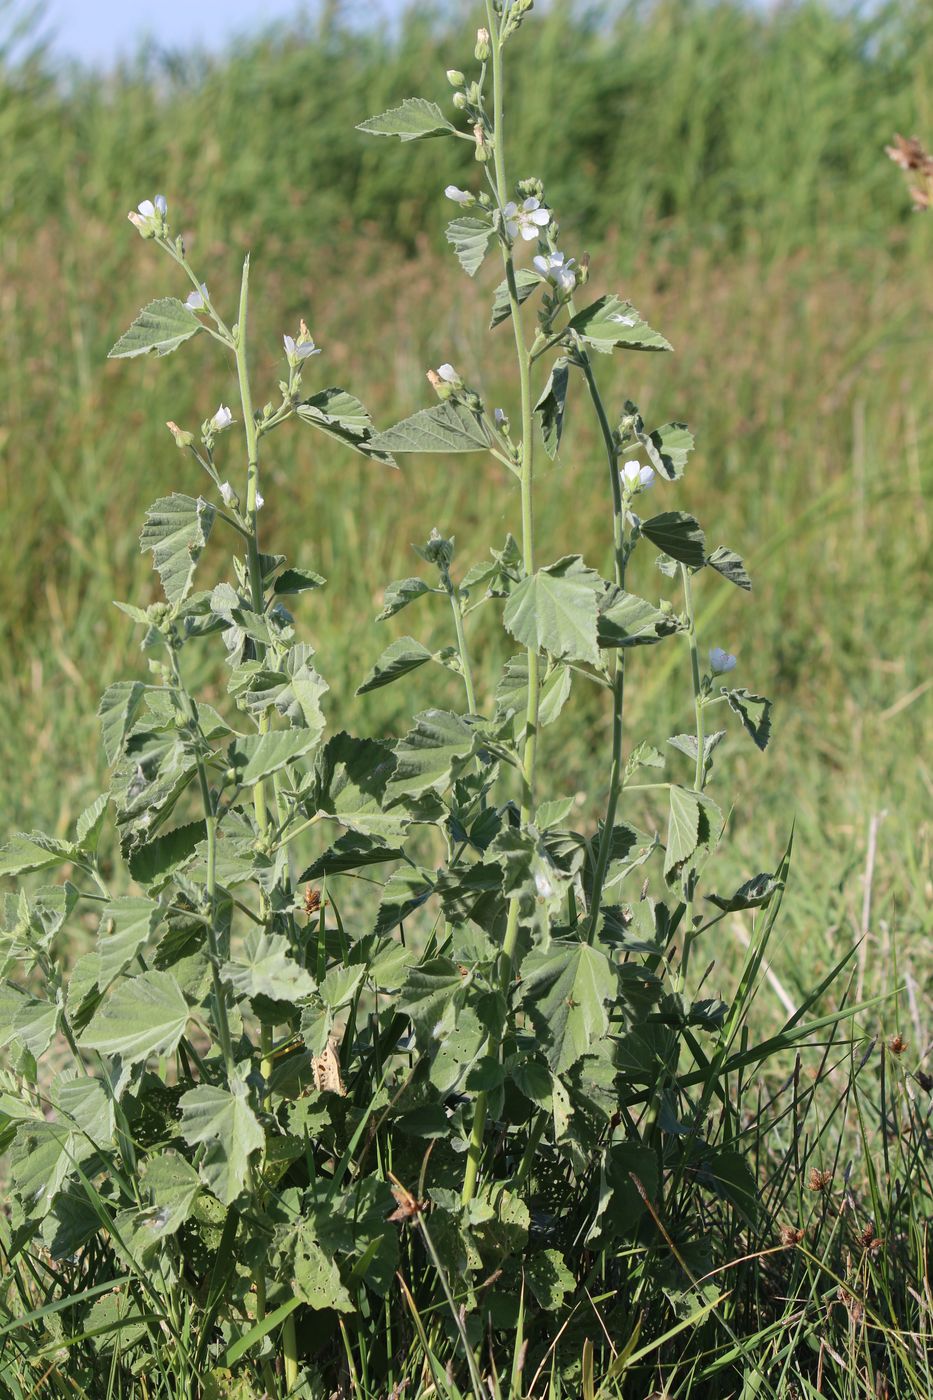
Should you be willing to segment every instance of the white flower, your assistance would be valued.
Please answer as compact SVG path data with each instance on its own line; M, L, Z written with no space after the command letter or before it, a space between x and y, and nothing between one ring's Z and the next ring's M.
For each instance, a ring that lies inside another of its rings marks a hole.
M257 512L262 509L264 502L263 496L257 491L255 495L255 509Z
M231 506L236 493L228 481L224 481L220 487L220 493L224 502L227 506Z
M497 426L502 427L507 421L507 416L505 412L500 406L494 409L494 419Z
M146 199L139 203L138 208L139 213L145 218L150 218L154 217L156 211L155 206L152 200Z
M615 313L608 317L609 321L631 327L637 326L638 322L637 317L629 315L623 315L620 313Z
M313 340L309 338L303 342L298 342L292 337L284 334L283 341L287 357L292 362L299 362L321 352L320 348L316 347Z
M635 459L624 464L620 470L623 481L630 492L634 492L648 489L653 485L655 478L655 473L651 465L643 465Z
M450 363L445 362L439 366L437 372L440 378L447 383L454 385L459 385L461 381L459 374Z
M542 206L536 197L528 197L523 203L520 210L514 201L508 202L502 210L508 235L514 239L520 231L523 240L532 241L538 237L540 229L547 226L550 221L550 211Z
M469 192L451 184L445 187L444 193L447 198L457 203L465 206L472 205L475 201L474 195Z
M709 652L709 659L713 672L718 674L728 672L734 669L737 663L737 658L720 647L712 647Z
M211 424L215 431L222 431L230 426L233 421L233 416L231 410L227 407L221 404L211 419Z
M209 297L208 290L205 283L200 283L200 290L193 290L188 296L185 303L188 308L194 311L205 310Z
M160 194L157 194L154 202L155 208L164 219L167 215L167 201L164 195Z
M565 294L572 293L576 285L575 260L571 258L567 259L563 253L555 252L546 256L536 255L533 259L533 264L540 274Z

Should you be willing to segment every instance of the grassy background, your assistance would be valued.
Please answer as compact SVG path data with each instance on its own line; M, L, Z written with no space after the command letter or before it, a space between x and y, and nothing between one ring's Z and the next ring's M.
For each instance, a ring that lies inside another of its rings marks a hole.
M879 4L867 15L814 3L754 11L732 3L663 0L652 7L553 5L522 32L509 111L516 173L544 177L570 252L594 252L593 291L622 290L675 345L676 357L629 356L598 366L614 408L632 396L650 421L686 418L700 445L675 503L697 513L712 540L744 552L756 585L754 597L701 581L702 640L740 653L739 682L773 695L779 704L774 745L765 760L732 738L725 757L736 780L730 877L772 867L796 816L799 853L776 966L791 996L869 925L869 968L887 969L894 940L922 981L931 914L930 492L933 436L929 404L932 220L917 218L882 148L895 129L933 135L933 18L923 3ZM106 351L145 300L183 288L125 223L125 211L160 188L215 299L232 318L239 249L253 247L257 393L274 397L281 334L305 314L324 349L308 381L349 386L384 424L429 402L423 371L447 358L506 407L516 406L507 333L485 336L492 268L470 284L443 248L443 184L474 179L468 150L367 141L353 124L411 93L445 99L444 70L473 47L461 6L410 15L396 35L350 33L333 4L316 27L273 35L222 57L148 58L108 78L54 75L41 54L0 72L0 128L9 157L0 167L0 371L4 408L0 425L0 803L5 825L64 830L95 790L102 767L94 710L101 687L142 667L133 631L110 600L155 597L155 578L135 547L144 506L170 489L202 489L161 425L168 417L191 427L235 390L204 340L166 363L106 363ZM445 682L423 678L357 702L351 693L389 637L373 624L385 582L416 569L409 547L435 526L456 536L463 568L518 525L518 497L494 462L409 460L400 476L334 450L296 427L268 440L265 539L331 581L298 615L320 652L335 727L401 729L413 691L420 705L447 701ZM572 405L560 465L541 471L541 560L580 548L592 566L609 570L606 496L598 442ZM587 812L601 801L607 715L596 697L548 734L544 769L557 791L585 791ZM686 654L674 647L634 663L628 733L658 742L688 724ZM447 642L447 614L422 608L396 629ZM487 677L502 654L497 629L481 621L474 645ZM869 916L863 880L870 824L881 812ZM644 801L628 815L649 826L660 814ZM240 472L231 437L228 475Z

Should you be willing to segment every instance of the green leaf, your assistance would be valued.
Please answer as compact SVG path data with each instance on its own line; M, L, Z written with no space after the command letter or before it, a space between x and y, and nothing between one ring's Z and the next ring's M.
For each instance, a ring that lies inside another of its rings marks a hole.
M411 577L389 583L384 590L383 607L375 620L380 621L390 618L417 598L437 591L421 579L414 577Z
M176 493L156 501L146 512L146 521L140 536L140 551L152 550L153 564L159 575L168 601L177 607L187 596L191 587L196 566L209 537L216 513L214 507L201 499Z
M697 756L697 743L696 734L684 734L670 737L666 742L696 763ZM712 754L726 736L726 730L720 730L704 736L704 762L705 770L709 772L712 762Z
M603 590L603 583L598 574L586 567L578 555L568 556L522 580L510 597L505 607L503 620L508 631L527 648L545 651L557 660L582 660L598 666L600 660L597 639L597 595Z
M14 1015L12 1025L13 1039L23 1046L35 1060L39 1060L47 1051L59 1027L60 1019L60 1008L53 1002L26 996L20 1003Z
M354 1312L354 1305L342 1282L336 1262L310 1235L309 1231L304 1231L295 1248L293 1275L295 1291L302 1301L315 1310L323 1311L331 1309L346 1313Z
M125 896L109 903L102 912L97 946L100 959L98 979L101 990L110 985L129 965L146 944L162 917L163 909L153 900L142 897Z
M641 533L671 558L692 568L702 568L706 559L706 543L704 533L695 518L683 512L674 511L662 513L640 523Z
M508 282L504 279L495 290L490 330L511 317L511 307ZM515 278L519 304L523 304L532 293L542 285L540 276L530 269L520 268L516 271Z
M294 568L290 568L283 571L275 580L273 586L273 592L277 595L282 596L295 595L325 586L326 580L320 575L312 571Z
M783 881L772 874L759 873L741 885L731 896L723 897L716 895L707 896L710 902L725 913L766 906L773 895L783 887Z
M751 591L752 583L740 555L729 549L721 546L708 556L706 562L726 579L746 591Z
M41 832L35 831L31 833L16 833L0 850L0 876L15 876L54 867L73 859L77 853L71 844L46 835Z
M115 685L109 685L100 698L97 713L100 723L100 736L109 765L114 764L122 753L128 736L134 724L147 689L141 681L117 681Z
M143 1212L141 1223L145 1223L151 1244L147 1244L143 1251L144 1257L151 1254L161 1239L176 1233L189 1217L192 1207L202 1188L197 1171L176 1151L169 1149L146 1158L142 1166L141 1186L148 1193L152 1209Z
M222 969L222 977L240 994L251 998L266 997L272 1000L294 1003L312 994L316 989L316 984L310 974L289 955L289 943L285 936L252 929L245 937L241 951L235 959L226 963Z
M529 1011L543 1049L554 1072L559 1074L571 1067L609 1028L605 1003L617 996L617 979L614 969L603 951L589 944L554 940L548 949L531 951L522 966L522 1003Z
M490 237L493 232L492 222L487 219L471 217L461 217L455 219L447 226L446 235L447 240L453 247L461 265L469 276L473 277L481 265L486 254Z
M558 452L563 429L567 393L569 382L569 362L563 356L554 362L547 382L533 410L538 417L545 449L549 457L553 460Z
M229 764L237 770L237 780L248 788L306 754L317 745L323 728L323 722L320 727L272 731L267 733L239 737L228 747Z
M326 813L354 832L366 837L378 837L393 841L401 838L407 829L408 819L398 813L384 812L383 807L389 781L395 771L396 761L392 746L384 742L354 738L342 731L330 738L315 760L313 787L306 805L309 814Z
M55 1101L60 1112L97 1148L109 1147L113 1139L115 1124L115 1112L112 1098L100 1080L87 1077L81 1077L57 1083L55 1093Z
M689 453L693 449L695 440L692 433L686 424L678 422L670 422L648 434L640 434L639 439L645 449L651 464L659 474L669 481L679 480L683 474Z
M386 788L387 804L402 797L414 797L430 790L442 792L460 772L474 751L475 735L470 726L459 716L439 709L433 709L415 715L415 728L395 746L396 770Z
M665 764L665 759L662 752L646 741L640 741L630 752L625 768L625 777L626 783L639 766L658 768L663 768Z
M110 799L109 793L103 793L79 815L76 826L76 840L79 848L84 852L92 855L96 852Z
M129 358L148 353L162 356L170 353L202 329L202 323L196 314L180 300L171 297L159 299L147 305L138 315L130 327L109 351L108 358Z
M539 1305L546 1311L553 1311L562 1307L565 1296L575 1289L575 1281L565 1262L563 1255L555 1249L549 1249L530 1257L525 1268L525 1277L531 1291Z
M296 411L301 420L315 427L361 454L392 467L396 466L391 453L375 446L375 433L373 421L364 406L355 396L340 388L332 387L315 394L299 405Z
M417 1043L422 1050L436 1047L439 1037L453 1029L463 993L462 987L463 979L456 964L449 959L438 957L426 961L411 969L403 987L398 1003L398 1009L409 1016L414 1027Z
M669 817L664 870L665 877L669 879L680 872L696 851L699 839L700 815L700 803L695 793L679 786L672 786L669 791Z
M763 751L767 748L771 735L771 718L773 707L772 702L765 697L751 693L746 688L730 689L723 688L722 692L729 706L740 718L744 728L758 748Z
M355 694L360 695L390 684L419 668L432 659L432 652L411 636L404 636L391 643L383 652L368 675L358 688Z
M446 119L437 104L422 98L406 98L399 106L372 117L357 125L357 129L366 133L381 136L397 136L403 141L408 141L455 134L455 128Z
M631 303L610 294L602 297L575 315L568 324L567 330L573 332L599 352L609 352L615 347L647 351L669 351L673 348L667 340L643 321Z
M495 693L497 719L511 710L514 714L514 736L516 743L520 742L525 727L528 701L528 664L527 653L521 653L514 656L507 662ZM556 664L549 669L545 666L539 666L539 692L538 721L540 728L553 723L559 716L570 694L573 675L568 666Z
M597 638L600 648L629 647L655 643L681 629L677 619L672 613L662 611L637 595L621 591L614 584L601 599L597 624Z
M502 550L491 549L491 559L474 565L468 569L461 582L461 591L468 591L480 585L485 586L485 597L508 597L525 575L520 547L513 535L508 533Z
M95 1014L80 1040L80 1044L108 1055L120 1056L125 1065L132 1065L154 1054L172 1054L184 1032L188 1018L188 1005L174 977L167 972L149 971L119 984Z
M335 842L306 868L300 876L299 883L321 879L325 876L339 874L401 858L403 854L401 846L389 845L383 840L351 830L342 834ZM394 824L398 826L398 820L393 817Z
M206 829L204 821L195 821L172 829L154 838L149 839L145 845L132 852L129 857L129 870L133 878L145 887L152 889L160 887L192 855L199 844L205 839Z
M374 437L374 444L380 450L395 453L472 452L488 450L488 436L479 414L458 403L444 401L414 414Z
M198 1166L201 1178L210 1191L225 1205L229 1206L246 1186L250 1156L264 1146L264 1134L248 1102L246 1086L234 1080L233 1091L215 1086L202 1084L183 1095L179 1101L182 1136L191 1145L205 1144L206 1151Z

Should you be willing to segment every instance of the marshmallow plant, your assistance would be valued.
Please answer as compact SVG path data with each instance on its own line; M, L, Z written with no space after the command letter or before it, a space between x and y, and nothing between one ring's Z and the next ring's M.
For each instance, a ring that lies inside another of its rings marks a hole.
M717 546L677 500L694 437L681 422L647 428L635 404L604 401L597 364L612 353L663 353L671 347L622 296L588 297L589 262L567 246L541 180L510 170L505 127L504 59L532 4L488 1L469 77L452 70L452 116L415 98L362 124L376 136L468 142L476 158L475 188L446 187L456 211L446 235L468 276L498 261L491 332L514 340L518 410L511 416L459 365L428 372L436 401L380 434L352 393L306 382L327 361L305 325L283 338L283 374L272 399L254 398L249 352L249 259L244 262L236 320L226 318L191 263L161 194L128 216L140 235L164 256L182 291L149 304L111 350L115 359L167 355L199 335L228 358L238 394L190 430L168 423L185 470L184 487L149 507L139 540L158 574L158 601L118 604L139 628L147 671L108 686L98 710L111 783L66 836L21 832L0 851L0 875L23 882L0 902L1 1145L9 1151L10 1226L3 1241L66 1298L47 1349L71 1357L85 1394L331 1396L499 1395L505 1345L514 1395L543 1368L580 1394L580 1328L596 1291L621 1300L630 1334L643 1308L656 1308L657 1337L674 1325L685 1256L703 1273L704 1195L740 1229L753 1229L759 1207L730 1106L734 1075L806 1034L800 1019L757 1048L743 1025L788 865L719 896L706 878L725 820L710 779L724 733L711 719L731 715L760 749L769 742L769 702L724 680L737 660L716 644L702 666L693 592L699 578L751 588L739 554ZM451 644L436 652L409 635L391 641L358 687L417 686L421 703L405 736L357 738L327 708L327 684L292 612L321 601L322 576L279 555L260 532L267 448L284 423L323 433L382 468L409 452L492 457L515 492L516 533L462 571L452 539L434 529L418 552L425 569L387 586L381 618L441 603L450 615ZM583 463L576 489L607 493L612 571L606 579L573 551L544 562L535 541L536 464L576 454L565 423L569 403L595 415L603 460ZM612 716L598 820L574 828L575 796L554 790L537 759L540 730L564 722L582 688L596 687ZM654 653L681 646L691 724L660 750L624 730L624 697ZM700 996L689 953L699 939L708 958L723 916L753 910L752 950L731 1004ZM500 618L512 652L500 675L477 674L469 642L479 608ZM222 680L207 703L189 688L211 645ZM202 557L209 539L232 545L230 567L209 578ZM69 951L90 927L95 943L74 962ZM650 803L668 808L655 831Z

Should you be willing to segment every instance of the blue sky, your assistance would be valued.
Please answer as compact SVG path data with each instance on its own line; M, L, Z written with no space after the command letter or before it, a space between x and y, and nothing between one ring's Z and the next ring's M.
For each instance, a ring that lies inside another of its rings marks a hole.
M169 48L202 44L215 49L233 38L278 21L318 11L318 5L297 0L45 0L46 19L41 30L51 38L55 56L106 66L119 57L133 54L141 40L148 37ZM388 16L399 9L399 0L368 0L364 5L354 0L342 7L350 14L372 18Z

